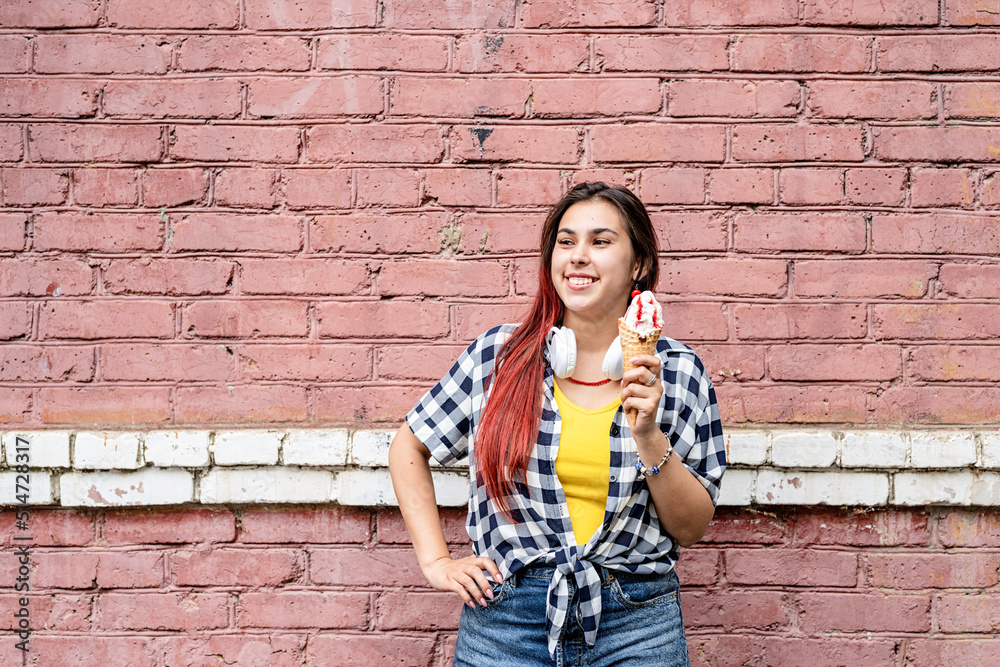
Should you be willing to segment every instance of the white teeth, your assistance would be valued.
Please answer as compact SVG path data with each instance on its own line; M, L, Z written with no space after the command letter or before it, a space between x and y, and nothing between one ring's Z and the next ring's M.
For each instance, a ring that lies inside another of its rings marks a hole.
M585 285L590 284L594 282L594 278L578 277L572 277L568 279L570 284L575 285Z

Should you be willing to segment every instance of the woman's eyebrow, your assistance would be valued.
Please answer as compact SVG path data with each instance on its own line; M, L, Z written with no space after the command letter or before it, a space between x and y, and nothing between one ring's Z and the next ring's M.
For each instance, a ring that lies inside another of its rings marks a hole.
M594 236L604 233L608 233L618 235L617 231L611 228L602 227L600 228L594 228L588 231L589 236ZM576 236L576 232L574 230L567 228L560 228L557 233L563 233Z

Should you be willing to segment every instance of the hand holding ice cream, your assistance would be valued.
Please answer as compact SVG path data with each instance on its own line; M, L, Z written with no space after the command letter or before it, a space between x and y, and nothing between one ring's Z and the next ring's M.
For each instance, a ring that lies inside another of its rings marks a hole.
M619 318L618 322L623 358L623 366L626 373L635 367L629 360L638 355L655 355L656 346L663 327L662 308L651 291L633 292L633 299L624 317ZM630 425L634 427L637 414L636 409L629 409L627 415Z

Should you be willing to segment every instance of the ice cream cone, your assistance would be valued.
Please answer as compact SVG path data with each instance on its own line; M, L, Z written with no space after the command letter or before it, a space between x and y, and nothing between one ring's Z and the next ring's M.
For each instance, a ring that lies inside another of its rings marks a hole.
M638 355L655 355L656 347L662 329L653 329L648 335L642 335L628 326L622 317L618 322L623 359L623 368L625 373L636 367L628 361ZM630 425L634 427L637 411L629 408L627 415Z

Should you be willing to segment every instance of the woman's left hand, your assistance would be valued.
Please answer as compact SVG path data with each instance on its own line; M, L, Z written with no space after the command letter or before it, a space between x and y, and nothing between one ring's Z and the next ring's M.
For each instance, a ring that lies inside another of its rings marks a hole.
M629 410L637 410L638 414L631 428L633 435L641 438L654 432L659 433L659 429L656 423L657 410L663 393L661 378L662 364L658 357L650 355L639 355L628 361L636 367L626 372L621 381L621 401L627 416Z

